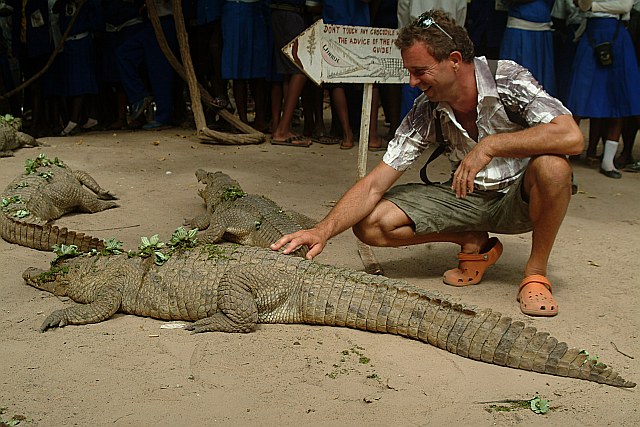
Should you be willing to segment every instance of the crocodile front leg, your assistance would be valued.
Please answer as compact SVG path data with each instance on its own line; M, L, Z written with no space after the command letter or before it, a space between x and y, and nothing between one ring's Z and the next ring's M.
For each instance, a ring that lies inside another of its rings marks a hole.
M211 222L204 232L201 237L201 241L205 243L216 243L221 241L224 235L227 230L226 224L222 224L218 222Z
M45 332L48 328L61 327L72 324L78 325L83 324L98 323L107 319L117 312L121 305L122 299L122 295L116 287L107 285L102 287L96 294L95 299L91 302L87 304L76 304L70 307L60 310L55 311L47 317L40 328L40 332Z
M210 218L209 220L210 214L206 213L195 217L191 219L184 219L183 225L192 229L196 228L201 231L206 230L209 226Z

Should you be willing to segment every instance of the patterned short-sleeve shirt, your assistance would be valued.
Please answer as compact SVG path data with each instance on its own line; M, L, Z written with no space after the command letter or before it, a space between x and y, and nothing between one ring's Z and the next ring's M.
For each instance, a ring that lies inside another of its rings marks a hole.
M508 117L505 106L514 111L526 121L530 127L549 122L558 116L572 114L560 101L546 93L527 69L512 61L506 60L498 61L495 79L484 57L474 58L475 72L478 94L477 117L478 141L491 134L514 132L522 129L521 125L511 122ZM398 128L383 158L386 164L398 171L404 171L418 159L424 150L436 143L434 114L439 114L444 138L448 144L447 153L454 172L458 164L476 144L463 127L458 123L452 110L448 103L442 101L434 108L423 93L416 100L413 107ZM481 190L501 190L517 180L527 166L529 158L510 158L496 157L475 177L475 186Z

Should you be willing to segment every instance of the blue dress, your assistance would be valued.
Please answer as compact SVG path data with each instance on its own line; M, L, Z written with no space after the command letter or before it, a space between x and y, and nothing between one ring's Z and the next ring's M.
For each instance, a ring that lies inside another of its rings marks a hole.
M370 26L370 16L368 3L365 3L360 0L324 0L323 3L322 16L324 23L329 24L356 26Z
M222 68L221 73L223 79L256 79L265 78L271 74L271 57L272 47L269 43L271 39L270 30L266 24L264 7L259 1L250 3L244 2L225 1L222 12L222 33L223 37Z
M99 82L112 86L117 83L121 82L119 71L117 65L116 49L143 27L142 18L140 14L140 4L131 1L123 0L103 0L102 3L104 20L107 26L116 28L107 28L102 35L102 56L99 58L98 77ZM141 22L136 22L138 17Z
M222 15L222 9L224 0L197 0L196 9L196 15L197 25L202 25L211 22L213 22L220 19Z
M567 102L567 106L575 116L594 118L619 118L640 115L640 74L631 38L625 26L614 18L588 18L587 29L581 38L573 65L572 77ZM597 63L587 35L593 39L595 44L613 40L617 27L618 31L613 48L613 64L609 66L602 66Z
M534 31L507 27L504 33L500 51L500 59L510 59L527 68L550 95L557 95L556 87L553 42L553 34L551 30L545 31ZM546 23L551 22L551 10L555 0L535 0L529 3L515 4L509 7L508 16L535 23Z
M60 54L62 72L61 81L62 96L75 96L98 93L98 89L96 69L97 65L93 33L103 28L104 24L99 0L87 0L83 5L64 45L64 49ZM60 27L62 33L67 28L76 9L75 2L67 1L63 7L60 16Z

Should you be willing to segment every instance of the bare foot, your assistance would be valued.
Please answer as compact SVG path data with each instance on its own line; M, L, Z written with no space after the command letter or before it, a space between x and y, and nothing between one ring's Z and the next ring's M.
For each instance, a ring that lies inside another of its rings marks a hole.
M383 149L383 139L378 135L371 135L369 139L369 141L368 146L370 150L374 151L378 150Z
M354 143L352 138L346 137L345 138L340 145L340 149L350 149L354 147Z
M481 250L486 246L489 239L488 233L484 232L470 232L464 236L464 241L460 242L459 241L461 248L460 252L467 254L477 254L481 253Z
M308 139L303 136L296 135L292 133L290 133L282 136L274 134L271 139L271 144L276 145L285 145L294 146L309 147L312 143L312 141Z

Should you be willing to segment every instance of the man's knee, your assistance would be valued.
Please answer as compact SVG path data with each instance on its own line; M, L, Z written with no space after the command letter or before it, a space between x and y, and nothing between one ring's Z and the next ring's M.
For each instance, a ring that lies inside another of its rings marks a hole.
M556 190L561 190L566 188L570 188L572 180L572 168L565 156L555 155L542 155L531 159L527 168L526 177L529 187L534 186Z
M355 236L361 241L369 245L378 246L379 244L378 240L382 230L379 222L373 220L370 215L368 216L353 226L352 230Z
M386 246L393 245L392 241L397 238L399 229L412 223L405 213L401 210L393 203L383 199L372 212L352 227L353 232L358 239L367 244L373 246Z

